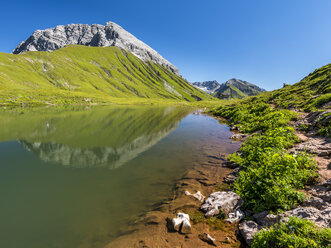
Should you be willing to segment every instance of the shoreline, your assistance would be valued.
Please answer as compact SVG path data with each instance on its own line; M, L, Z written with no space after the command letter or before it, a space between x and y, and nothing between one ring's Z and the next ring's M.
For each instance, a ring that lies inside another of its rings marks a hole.
M220 154L204 164L198 164L189 169L182 178L176 184L174 188L174 196L171 201L163 204L155 211L147 213L145 217L138 222L138 231L120 237L109 243L105 248L118 247L137 247L141 248L160 247L181 247L185 248L204 247L209 247L213 246L198 238L200 234L207 233L217 240L216 247L248 247L243 237L240 233L239 223L245 222L235 222L231 224L224 220L218 220L213 223L209 222L204 216L200 209L202 202L189 195L185 195L185 190L192 194L199 191L207 198L212 193L218 191L228 191L236 177L233 167L229 166L229 162L226 158L227 154ZM181 234L177 232L170 232L167 227L167 220L174 218L177 212L182 212L189 214L192 227L192 234ZM305 187L306 195L307 199L313 195L307 190L318 186L320 182L328 179L329 172L326 164L330 162L331 159L317 154L310 153L316 162L318 167L319 179L317 183ZM296 149L299 145L312 139L319 137L295 130L295 134L300 139L300 143L295 144L292 148L286 150ZM207 113L211 117L228 125L233 134L240 138L243 134L238 131L233 131L232 126L224 118ZM236 140L241 143L250 136ZM297 207L304 205L304 203L297 205ZM237 148L235 152L239 151L240 146ZM228 178L230 180L225 182Z
M200 239L199 235L206 232L219 241L217 243L226 248L235 247L246 247L242 238L237 235L238 231L238 223L229 223L225 220L216 220L210 221L204 217L203 213L199 209L203 202L184 192L188 192L193 194L199 191L207 198L212 193L219 190L223 187L229 188L228 184L223 181L233 170L227 166L228 162L225 157L231 153L223 154L218 153L208 156L204 163L195 163L177 182L173 188L173 196L171 200L163 203L154 210L147 213L141 218L135 222L133 227L125 234L108 243L104 248L119 247L142 247L146 248L159 247L181 247L185 248L204 247L211 247L211 245ZM183 212L189 214L192 227L192 234L182 234L170 231L167 226L167 222L174 217L177 212ZM223 123L226 120L207 113L203 113ZM240 147L241 142L237 141L238 147L232 152L236 152Z

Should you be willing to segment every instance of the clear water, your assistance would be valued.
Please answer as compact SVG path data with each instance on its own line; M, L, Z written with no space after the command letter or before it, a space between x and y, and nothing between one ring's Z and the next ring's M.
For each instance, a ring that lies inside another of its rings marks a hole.
M9 110L0 112L0 247L11 248L85 248L102 247L111 240L124 233L133 220L171 197L173 184L193 165L202 162L212 155L233 152L237 145L229 141L230 129L209 116L192 114L190 109L174 107L97 107L85 109L47 109Z

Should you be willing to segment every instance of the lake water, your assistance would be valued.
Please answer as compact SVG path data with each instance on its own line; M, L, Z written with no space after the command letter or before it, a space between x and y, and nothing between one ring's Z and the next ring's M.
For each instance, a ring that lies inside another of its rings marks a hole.
M125 232L127 227L137 218L171 197L174 184L192 166L207 160L209 156L233 152L238 145L231 142L229 127L208 116L192 114L192 109L180 107L103 107L60 109L44 108L0 111L0 248L99 248Z

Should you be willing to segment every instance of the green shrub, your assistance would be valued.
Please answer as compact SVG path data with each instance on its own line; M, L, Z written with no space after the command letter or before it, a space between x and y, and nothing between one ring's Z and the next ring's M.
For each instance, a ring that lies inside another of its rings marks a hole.
M280 210L288 210L300 202L305 198L303 193L297 191L296 189L301 188L306 184L313 180L317 175L315 171L316 167L315 163L310 157L305 154L291 155L285 152L279 152L270 151L262 153L259 162L253 163L239 173L239 179L235 182L234 187L236 191L244 200L244 208L252 209L256 212L260 212L264 210L271 210L275 211Z
M327 228L321 229L316 226L311 222L307 220L295 217L291 217L287 223L283 223L276 225L267 230L259 231L254 237L252 248L286 248L290 247L297 248L325 248L330 247L331 241L331 229Z
M269 104L264 103L257 100L249 100L239 105L222 106L214 111L215 115L220 115L230 120L232 124L237 125L241 131L254 134L243 143L238 153L232 154L228 157L230 161L234 162L240 165L242 170L234 184L235 191L244 199L244 207L248 209L252 209L256 212L267 210L277 211L290 209L300 202L304 199L304 194L297 190L301 188L306 184L311 183L317 176L316 170L317 168L316 164L310 156L304 153L297 155L291 155L286 150L294 145L298 140L293 128L289 126L290 121L296 118L297 114L288 110L282 110L272 109Z

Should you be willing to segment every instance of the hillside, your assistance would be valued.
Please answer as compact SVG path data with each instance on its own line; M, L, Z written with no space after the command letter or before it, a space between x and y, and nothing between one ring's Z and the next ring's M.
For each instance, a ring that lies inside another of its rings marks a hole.
M126 50L115 47L94 47L71 45L52 52L27 52L17 55L0 53L0 104L4 105L19 104L59 104L82 103L99 103L141 101L145 99L175 101L192 101L212 99L208 94L198 90L181 77L160 65L150 61L145 62Z
M293 85L286 85L281 89L273 91L266 95L269 101L275 104L279 107L286 108L298 108L302 110L310 112L316 109L323 108L331 108L331 63L314 71L304 78L299 82Z
M222 84L221 85L213 94L216 97L221 99L242 98L246 97L247 96L253 96L265 91L266 90L262 89L255 85L242 80L237 79L233 78Z

